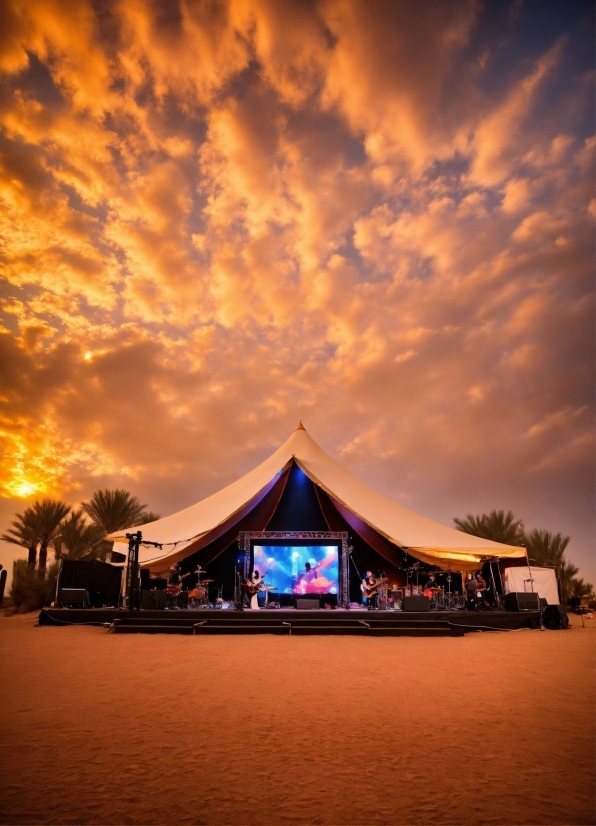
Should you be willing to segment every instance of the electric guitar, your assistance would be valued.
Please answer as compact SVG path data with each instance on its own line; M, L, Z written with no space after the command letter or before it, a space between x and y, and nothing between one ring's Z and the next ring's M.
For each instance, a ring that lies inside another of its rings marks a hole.
M362 592L367 599L369 599L376 595L378 587L388 581L388 578L382 578L384 579L377 580L374 585L370 586L370 588L363 582L360 587Z
M263 591L274 590L274 585L267 585L261 582L255 583L248 581L242 584L243 590L251 596L253 596L257 593Z

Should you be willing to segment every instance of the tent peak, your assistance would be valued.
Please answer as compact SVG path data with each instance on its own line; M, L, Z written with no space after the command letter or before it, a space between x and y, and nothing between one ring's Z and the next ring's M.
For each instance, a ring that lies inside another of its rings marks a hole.
M300 419L299 422L295 429L296 432L298 430L302 430L306 431L306 429L303 425Z

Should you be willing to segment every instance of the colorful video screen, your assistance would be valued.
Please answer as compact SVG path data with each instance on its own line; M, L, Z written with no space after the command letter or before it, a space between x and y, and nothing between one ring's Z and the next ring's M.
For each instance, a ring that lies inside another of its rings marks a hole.
M258 545L254 544L254 568L264 577L266 584L271 584L278 593L302 595L309 594L339 594L339 549L337 545L310 545L304 546Z

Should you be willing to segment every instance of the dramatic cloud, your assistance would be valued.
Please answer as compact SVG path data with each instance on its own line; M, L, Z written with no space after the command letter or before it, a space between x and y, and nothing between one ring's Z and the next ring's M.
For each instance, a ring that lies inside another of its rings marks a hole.
M128 487L162 514L179 509L238 477L274 449L302 417L313 437L352 471L402 503L449 524L454 515L509 507L530 524L572 534L571 556L593 579L593 259L592 8L588 3L414 2L227 0L106 0L7 0L0 29L0 229L2 236L0 479L4 520L35 496L52 494L76 502L100 486Z

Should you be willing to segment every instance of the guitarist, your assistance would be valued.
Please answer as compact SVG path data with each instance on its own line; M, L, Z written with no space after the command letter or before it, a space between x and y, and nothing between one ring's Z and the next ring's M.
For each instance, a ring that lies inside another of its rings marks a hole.
M258 600L258 593L262 580L259 571L255 569L247 583L247 591L250 596L250 608L258 610L259 609Z
M367 570L365 576L362 581L362 587L361 589L366 598L368 610L377 610L378 606L377 592L376 587L377 581L372 571Z

